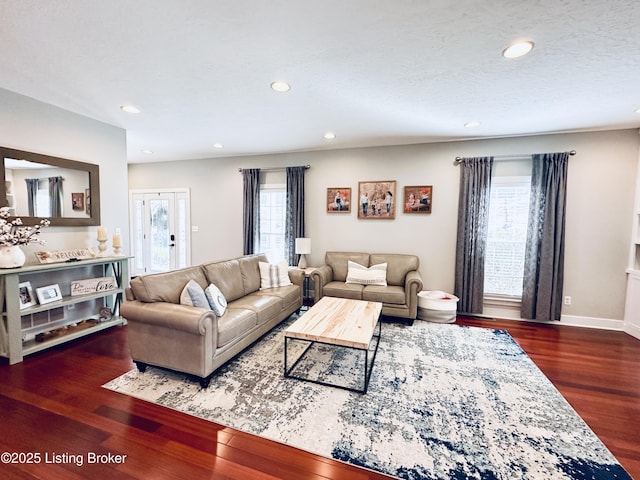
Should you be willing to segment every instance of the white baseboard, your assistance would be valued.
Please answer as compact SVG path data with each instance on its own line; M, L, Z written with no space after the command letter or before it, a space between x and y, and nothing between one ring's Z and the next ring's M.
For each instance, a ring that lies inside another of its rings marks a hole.
M539 321L520 318L519 309L504 307L486 307L482 316L500 319L504 319L531 322L554 325L562 325L620 331L626 331L625 322L622 320L588 317L569 315L562 315L560 321Z
M640 339L640 328L639 326L628 323L626 323L624 327L624 331L628 334Z
M591 328L595 328L609 330L624 331L624 321L620 320L578 316L562 315L561 317L560 324L567 325Z

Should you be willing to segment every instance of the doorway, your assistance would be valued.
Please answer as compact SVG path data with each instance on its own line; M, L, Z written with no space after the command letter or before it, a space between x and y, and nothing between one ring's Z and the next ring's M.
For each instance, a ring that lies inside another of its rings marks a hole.
M190 216L189 189L155 189L153 190L130 190L130 219L131 245L133 258L132 275L138 275L170 271L189 266L191 262L190 241Z

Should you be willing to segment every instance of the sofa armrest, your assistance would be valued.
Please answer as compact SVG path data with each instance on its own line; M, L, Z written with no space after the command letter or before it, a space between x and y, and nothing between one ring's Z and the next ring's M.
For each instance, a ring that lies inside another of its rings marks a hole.
M289 277L291 282L296 285L303 287L305 275L305 273L303 270L296 268L290 268L288 272Z
M217 324L214 312L210 310L191 306L160 302L146 303L135 300L123 302L120 307L120 314L130 322L140 322L183 331L198 335L205 335L207 328L207 324L211 324L209 328L212 332Z
M331 267L327 265L323 265L322 267L317 268L312 272L311 277L314 283L314 302L319 301L323 296L323 287L328 283L333 280L333 271Z
M406 304L412 317L410 318L416 318L418 305L418 293L423 289L423 282L420 273L415 270L407 273L405 280L405 286Z

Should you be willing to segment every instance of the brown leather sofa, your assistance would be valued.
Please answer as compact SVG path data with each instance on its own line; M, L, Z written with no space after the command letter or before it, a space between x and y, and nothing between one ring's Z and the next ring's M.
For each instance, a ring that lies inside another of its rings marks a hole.
M223 261L215 262L164 273L152 274L133 278L126 292L126 301L121 305L120 312L128 321L128 336L131 355L139 370L144 371L149 364L197 376L205 389L214 371L300 308L302 304L302 289L304 274L302 270L290 270L288 275L293 285L260 290L261 280L258 262L268 262L265 254L258 254ZM227 309L223 316L218 317L209 309L180 304L180 295L186 284L193 279L204 289L212 282L220 289L227 301Z
M323 296L327 296L383 302L382 314L384 315L416 320L418 304L418 294L423 288L422 279L418 271L419 265L419 259L416 255L394 254L375 254L352 252L325 252L325 265L313 271L311 275L314 285L314 298L317 303ZM366 267L383 263L387 263L387 269L386 278L387 286L346 283L348 268L348 260Z

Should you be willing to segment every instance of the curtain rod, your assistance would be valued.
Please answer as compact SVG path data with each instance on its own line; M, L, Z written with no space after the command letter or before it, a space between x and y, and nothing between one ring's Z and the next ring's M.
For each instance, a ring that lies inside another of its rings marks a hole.
M530 159L532 156L532 154L517 154L513 155L497 155L493 156L494 160L507 160ZM463 158L459 156L455 158L454 165L459 165L460 161ZM570 157L576 155L576 150L571 150L569 153Z
M260 171L262 172L277 171L281 171L286 170L287 167L274 167L270 168L261 168ZM305 169L309 169L312 167L309 165L304 165ZM244 169L242 168L238 168L238 172L242 173Z

